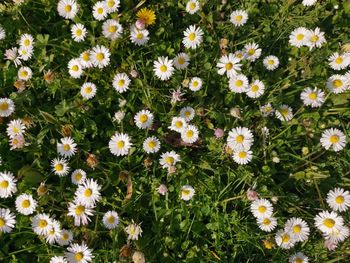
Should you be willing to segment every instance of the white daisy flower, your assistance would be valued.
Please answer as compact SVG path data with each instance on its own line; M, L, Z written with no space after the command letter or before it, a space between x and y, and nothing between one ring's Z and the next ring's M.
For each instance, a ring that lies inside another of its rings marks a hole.
M257 98L261 97L264 93L265 89L265 86L263 82L259 80L254 80L245 91L248 97L253 98Z
M73 235L72 231L64 229L61 230L61 235L59 239L58 237L57 243L61 246L66 246L70 244L73 240Z
M277 224L277 219L273 217L265 217L263 218L258 218L257 221L258 224L260 229L266 232L270 232L276 228Z
M88 100L92 98L96 95L97 89L95 84L90 82L85 82L81 87L80 93L84 99Z
M68 165L67 160L63 158L56 158L51 161L51 165L53 172L57 175L62 176L66 176L68 173L70 169Z
M159 139L157 137L153 136L147 138L146 139L143 143L143 150L147 153L155 153L159 151L161 145Z
M350 195L349 191L345 191L344 189L340 188L336 188L334 189L329 191L327 195L327 199L326 200L331 209L335 211L343 212L348 210L350 206Z
M172 75L174 71L173 62L173 60L169 59L167 58L169 57L158 57L157 61L154 61L154 64L153 69L155 74L159 79L164 80L168 80Z
M326 86L332 93L338 94L343 92L349 88L349 80L343 75L335 74L328 78L328 80Z
M13 175L13 173L5 171L4 172L0 172L0 197L3 198L11 197L17 190L17 188L16 184L17 180Z
M109 229L113 229L117 227L119 223L119 217L117 212L113 211L109 211L105 213L102 220L105 227Z
M91 208L84 205L79 202L69 202L68 205L68 214L66 215L73 217L74 219L74 225L77 226L83 225L87 225L91 219L88 217L93 215L94 210Z
M166 152L161 155L160 159L160 163L164 169L169 168L170 168L176 165L176 163L180 161L180 155L179 155L174 151L169 151L171 152Z
M229 79L229 88L232 92L239 93L244 93L247 89L249 85L249 81L247 77L246 76L242 74L237 74L239 75L235 75Z
M196 25L190 25L184 32L184 37L182 41L182 42L186 48L190 48L195 49L202 43L203 39L203 34L204 34L201 28L194 26Z
M9 117L15 110L15 106L14 102L10 99L8 98L0 98L0 117Z
M340 242L342 242L349 237L350 233L350 229L346 226L342 226L338 229L335 229L331 231L331 232L324 235L326 240L331 242L335 244L337 244Z
M71 180L73 184L77 185L81 184L85 181L86 177L86 172L84 170L80 169L76 169L71 175Z
M299 48L305 45L306 45L307 41L308 29L304 27L298 27L292 31L289 37L289 41L290 45L295 47Z
M107 9L107 12L110 13L117 12L120 5L120 0L105 0L105 4Z
M197 1L199 0L189 0L186 5L186 12L188 12L190 14L194 14L199 10L200 6L199 2Z
M187 127L187 123L185 119L182 117L173 117L171 122L171 126L167 127L171 130L181 133L183 129L185 129Z
M234 56L240 60L238 61L242 61L245 57L245 54L243 50L237 50L236 52L235 50Z
M18 71L18 77L20 80L29 81L27 80L31 79L32 75L32 70L28 67L21 67Z
M0 208L0 233L10 233L13 229L14 228L16 223L15 216L13 213L11 213L10 209L4 208Z
M5 39L6 35L6 33L3 27L0 25L0 41L4 39Z
M128 90L131 81L127 74L125 73L119 73L114 76L112 86L113 84L113 86L117 92L122 93Z
M242 149L240 150L234 150L233 156L232 156L234 160L237 164L244 165L248 163L252 160L252 152L250 150Z
M187 68L189 64L190 58L186 53L178 53L176 57L175 57L173 61L175 69L181 70Z
M271 203L271 202L266 199L256 199L258 200L254 200L251 204L250 209L253 214L257 219L262 218L271 217L273 212L273 207Z
M301 252L297 252L299 253L294 254L290 257L288 262L291 263L308 263L309 261L308 257L304 254Z
M52 220L48 215L44 214L39 214L33 217L32 218L32 228L35 233L39 235L43 235L43 236L47 235L50 229L50 225Z
M87 33L87 31L84 25L79 23L76 24L75 24L71 27L71 31L72 37L74 41L79 42L84 41Z
M183 129L181 133L181 139L186 143L192 144L193 143L197 141L199 136L199 132L197 127L193 125L187 125L186 128Z
M152 113L148 110L140 110L134 117L134 121L136 125L139 129L147 129L151 128L151 127L153 123L154 117Z
M9 137L12 138L19 135L23 135L25 132L26 127L23 123L21 119L17 119L15 120L11 120L7 125L7 127L6 132Z
M17 197L15 202L16 208L16 210L20 213L24 215L28 215L33 214L37 206L37 204L36 200L33 199L32 195L22 194Z
M315 218L315 225L319 230L325 234L329 234L333 232L335 230L339 230L344 225L344 221L342 217L341 217L335 212L321 211Z
M145 263L146 261L144 253L143 253L140 251L134 251L132 255L132 261L135 263Z
M83 243L80 245L76 243L72 243L67 249L67 252L65 252L65 256L67 259L69 263L85 263L92 262L92 261L94 257L92 253L92 249L89 249L87 245L84 243Z
M34 45L34 39L32 35L30 34L22 34L20 38L19 43L20 47L29 48L29 47L33 47Z
M301 94L300 97L303 102L305 106L310 106L314 108L316 107L320 107L323 104L325 100L325 93L321 90L316 88L312 89L308 87L309 88L305 88Z
M323 147L327 150L328 150L331 148L336 152L340 151L341 150L345 147L346 143L346 137L344 133L338 129L334 128L329 128L331 129L326 129L322 134L320 141Z
M237 152L244 149L248 150L252 146L254 139L254 137L252 133L248 128L244 127L237 127L235 128L234 128L230 131L227 139L227 143L230 148Z
M32 57L33 53L33 47L31 46L27 47L21 47L18 49L18 53L21 60L22 59L23 61L27 61Z
M117 20L113 19L108 19L103 23L102 28L103 31L102 32L104 36L105 37L112 40L115 40L121 37L121 35L123 32L123 28L119 22Z
M303 0L302 3L304 6L311 6L317 3L317 0Z
M80 60L80 62L82 69L90 68L94 66L93 65L91 59L91 53L90 55L91 51L89 50L87 50L82 53L81 54L79 58Z
M134 26L132 26L130 30L130 38L131 42L139 46L146 45L150 38L149 35L149 31L146 29L139 29Z
M192 107L188 106L185 107L180 110L180 117L184 118L186 122L188 122L192 120L195 116L195 111Z
M131 141L130 143L130 137L127 135L129 134L121 133L116 133L116 134L112 136L109 142L109 148L112 154L118 156L123 156L128 155L130 149L132 145Z
M350 63L350 57L349 53L341 54L337 53L339 52L335 52L328 58L329 64L329 66L334 70L342 70L348 67Z
M271 71L275 70L279 65L279 61L278 57L272 55L268 55L270 56L265 57L263 61L263 65L264 63L265 68Z
M91 54L91 60L94 66L99 68L101 69L109 65L110 61L110 57L111 53L110 53L109 49L102 45L96 45L92 50L90 54Z
M283 104L275 111L275 114L278 119L282 121L290 121L293 117L293 113L292 108L287 105Z
M78 59L74 58L76 59L71 59L68 63L68 67L70 76L74 78L80 78L82 76L83 72L82 67L80 63L80 59Z
M52 244L56 243L61 237L61 227L60 222L54 219L50 221L50 229L46 235L45 238L47 243Z
M125 231L128 235L128 240L138 240L139 236L141 236L142 232L143 232L139 224L136 224L132 221L133 222L126 227L125 226Z
M69 158L76 154L77 149L76 148L77 145L71 137L63 137L65 138L61 138L60 143L58 141L57 146L57 150L58 154L64 157Z
M68 261L62 256L55 256L51 257L51 258L49 263L68 263Z
M231 78L235 76L238 73L236 72L241 70L241 67L243 65L238 63L242 60L235 55L231 53L227 54L229 55L224 55L222 56L217 64L218 72L218 74L223 75L226 73L227 77Z
M189 201L194 196L195 192L194 188L192 186L188 185L184 185L183 187L182 185L181 192L181 199L185 201Z
M66 19L73 19L76 15L78 11L78 6L75 0L61 0L58 2L57 9L60 16Z
M193 77L193 79L192 77L189 83L189 89L192 91L199 91L202 87L203 83L202 79L201 79L197 77Z
M314 29L316 30L308 30L308 32L306 36L306 45L309 46L310 50L315 47L318 48L320 48L325 42L326 44L326 40L324 36L324 32L321 32L319 27L318 29L318 27Z
M284 249L288 249L292 248L295 244L296 240L290 234L290 233L284 230L280 230L276 233L275 240L276 244L282 248Z
M106 3L102 1L99 1L94 4L92 13L94 18L99 21L103 20L107 17L108 13L107 10Z
M96 203L101 199L101 195L100 190L101 190L101 186L97 184L97 182L92 179L86 179L83 183L78 185L78 188L75 193L75 202L83 205L90 208L91 207L95 207Z
M285 231L289 233L297 241L298 241L302 242L307 240L309 235L310 229L308 225L303 219L299 218L293 218L295 217L288 219L286 223L285 224Z
M239 27L245 24L247 24L246 23L248 19L248 13L246 11L242 10L236 10L232 12L230 16L230 21L234 26Z
M259 45L253 42L254 43L249 43L244 46L244 48L245 58L250 61L253 62L258 59L261 55L262 50L259 47Z

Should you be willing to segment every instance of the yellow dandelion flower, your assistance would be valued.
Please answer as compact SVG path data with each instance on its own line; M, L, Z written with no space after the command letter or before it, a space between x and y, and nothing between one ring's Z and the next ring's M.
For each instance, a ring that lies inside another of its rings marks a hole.
M156 16L154 11L146 8L142 8L142 9L138 11L136 15L138 19L142 20L145 24L146 26L154 24L156 19Z

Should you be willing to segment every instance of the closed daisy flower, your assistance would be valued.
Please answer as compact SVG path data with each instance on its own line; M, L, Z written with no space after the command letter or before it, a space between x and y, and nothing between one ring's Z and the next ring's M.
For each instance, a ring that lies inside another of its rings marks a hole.
M172 75L174 71L173 62L173 60L169 59L167 58L169 57L158 57L158 61L154 61L153 69L157 77L162 80L168 80Z
M224 55L222 56L217 64L218 72L218 74L223 75L226 73L227 77L231 78L235 76L238 73L236 72L241 70L241 64L239 64L240 60L240 59L235 56L234 54L230 53L228 55Z
M243 165L247 164L248 163L252 160L252 152L250 150L244 149L240 149L242 150L234 150L233 156L232 156L234 161L238 164Z
M15 216L13 213L11 213L10 209L4 208L0 208L0 233L10 233L13 229L14 228L16 223Z
M120 5L120 0L105 0L105 4L107 9L107 12L110 13L117 12Z
M273 208L271 202L266 199L257 199L251 203L250 209L253 214L257 219L262 218L271 217L273 212Z
M155 12L153 10L146 8L142 8L142 9L138 11L136 15L138 19L139 20L143 22L146 26L153 25L155 23L156 17Z
M229 133L227 140L227 143L230 148L236 151L242 150L245 149L250 149L251 145L253 144L254 138L252 133L248 128L244 127L236 127L238 128L233 128Z
M174 151L169 151L171 152L166 152L162 154L160 160L160 164L161 164L163 168L169 168L176 165L176 163L180 161L180 156Z
M111 53L110 53L109 49L102 45L100 46L98 45L92 49L91 52L91 60L94 66L99 68L101 69L109 65L110 61L110 57Z
M147 129L151 128L151 127L153 123L154 117L152 113L148 110L141 110L134 116L134 120L137 127L141 129Z
M191 121L195 116L195 111L192 107L188 106L185 107L180 110L180 117L184 118L187 122Z
M304 254L301 252L297 252L299 253L294 254L290 257L288 262L291 263L308 263L309 261L308 257Z
M187 68L189 64L190 58L186 53L179 53L174 59L173 61L174 65L175 68L180 70L183 69Z
M178 132L182 132L183 129L187 127L187 123L185 119L182 117L173 117L172 119L171 126L167 127L171 130Z
M68 261L62 256L55 256L51 257L51 258L49 263L68 263Z
M188 12L190 14L194 14L199 10L200 6L198 0L189 0L186 5L186 12Z
M229 79L229 89L234 92L237 93L244 93L248 87L249 86L249 82L248 78L245 75L241 74L237 74L239 75L235 75Z
M0 172L0 197L3 198L11 197L17 190L17 188L16 184L17 180L13 175L13 173L5 171L4 172Z
M268 56L264 58L263 63L266 69L270 70L271 71L275 70L279 65L279 61L278 57L270 55L271 56Z
M50 221L50 229L45 237L47 243L52 244L56 243L60 238L61 236L61 227L60 222L54 219Z
M284 230L280 230L276 233L275 240L276 244L280 247L284 249L288 249L292 248L295 244L296 240L290 235L290 233Z
M79 23L78 24L74 24L71 28L72 37L74 41L79 42L84 41L85 37L87 33L87 31L84 25Z
M203 40L203 32L200 28L195 26L196 25L192 25L184 31L184 37L182 41L182 42L186 48L196 49L202 42Z
M136 224L132 221L133 222L126 227L125 226L125 231L128 235L128 239L131 240L138 240L139 236L141 236L142 232L143 232L139 224Z
M34 39L32 35L28 34L22 34L20 38L19 43L20 47L25 48L32 48L34 44Z
M290 45L295 47L299 48L305 45L306 45L307 41L308 29L304 27L299 27L292 31L289 37L289 41Z
M35 233L39 235L47 235L50 229L50 225L52 220L48 215L44 214L39 214L33 217L32 218L32 228Z
M285 224L285 231L289 233L290 233L291 236L298 241L302 242L307 240L309 235L310 230L307 223L302 219L300 218L293 218L295 217L288 219L286 223Z
M244 48L245 58L250 61L253 62L258 59L261 55L262 50L259 47L259 45L253 42L254 43L249 43L244 46Z
M64 229L61 230L61 235L59 239L57 241L58 244L62 246L66 246L70 244L73 240L73 235L72 231Z
M80 62L82 69L89 68L91 68L93 65L91 59L91 57L90 50L87 50L82 53L81 54L79 58L80 60Z
M338 52L334 52L328 59L329 62L329 66L334 70L342 70L348 67L350 63L350 53L340 54Z
M15 136L22 135L25 133L26 126L23 123L21 119L15 119L17 120L13 120L8 123L7 126L6 132L7 134L10 138L14 138Z
M275 114L278 119L282 121L290 121L293 117L293 113L292 108L287 105L283 104L277 110L276 108Z
M130 149L132 145L131 141L130 143L130 138L127 134L123 133L116 133L115 135L111 137L111 139L109 143L109 148L112 154L116 155L117 156L123 156L128 155Z
M6 32L2 26L0 24L0 41L4 39L5 39L6 35Z
M68 214L66 215L73 217L74 219L74 225L77 226L83 225L87 225L91 220L89 217L93 215L94 210L91 208L82 204L79 202L69 202L68 205Z
M336 152L341 150L345 147L346 143L346 137L343 132L338 129L334 128L330 128L330 129L325 130L322 134L320 141L323 147L327 150L332 149Z
M105 227L109 229L113 229L117 227L119 223L119 217L117 212L113 211L109 211L105 213L103 217L103 223Z
M75 202L77 202L87 207L94 207L96 204L101 198L101 192L100 194L101 187L102 186L98 185L96 181L92 179L85 179L83 183L78 185L78 188L75 193Z
M96 95L97 89L95 84L90 82L85 82L81 87L80 93L84 99L88 100L92 98Z
M148 137L143 143L143 150L147 153L155 153L159 151L161 145L159 139L154 136L150 136L152 137Z
M259 80L254 80L245 91L248 97L253 98L257 98L261 97L264 93L265 89L265 86L263 82Z
M321 90L316 88L312 89L308 87L309 88L304 89L300 96L305 106L310 106L314 108L317 107L319 107L324 103L325 99L325 93Z
M315 4L316 4L317 0L303 0L302 3L304 6L311 6Z
M27 80L31 79L32 75L32 70L28 67L21 67L18 71L18 77L20 80L29 81Z
M76 147L77 145L71 137L65 137L60 140L60 143L57 143L57 150L58 154L64 157L70 158L71 157L75 154L77 150Z
M11 99L7 98L0 98L0 117L7 117L11 115L14 111L15 109L15 105L13 101Z
M324 32L321 32L319 27L318 29L318 27L314 29L316 30L308 30L308 32L306 36L306 45L309 46L310 50L315 47L318 48L320 48L325 42L326 44L326 40L324 36Z
M329 90L333 93L338 94L343 92L349 88L349 80L343 75L335 74L328 78L327 85L326 85Z
M92 13L94 18L99 21L103 20L107 17L108 13L107 10L106 3L102 1L97 1L93 7Z
M80 78L82 76L83 72L82 67L80 63L80 59L71 59L68 63L68 67L70 76L74 78Z
M185 143L189 143L191 144L197 141L198 139L199 134L198 129L196 126L192 125L187 125L186 128L183 129L181 133L181 138Z
M335 211L343 212L348 210L350 206L350 196L349 191L345 191L344 189L340 188L336 188L334 189L329 191L327 195L327 199L326 200L331 209Z
M80 169L76 169L71 175L71 179L72 183L77 185L81 184L85 181L86 177L86 172L84 170Z
M130 31L130 38L131 42L139 46L146 45L149 40L149 31L146 29L139 29L135 27L132 27Z
M125 73L119 73L114 76L112 86L113 84L113 86L117 92L122 93L128 90L131 81L127 74Z
M247 24L246 23L248 19L248 13L246 11L242 10L236 10L232 12L230 16L230 21L234 26L239 27L245 24Z
M103 23L102 28L104 37L109 38L107 39L115 40L121 37L122 31L123 33L123 28L119 22L117 20L113 19L108 19Z
M78 11L78 6L75 0L61 0L58 2L57 9L60 16L66 19L73 19L76 15Z
M270 232L276 228L277 224L277 219L273 217L265 217L263 218L258 218L257 221L258 224L260 229L266 232Z
M37 206L37 202L33 199L32 195L22 194L16 198L15 204L16 206L16 210L20 213L24 215L28 215L33 214Z
M70 169L68 166L66 159L62 158L55 158L53 161L52 159L51 166L54 173L60 176L66 176L68 173Z
M333 232L335 230L339 230L344 225L344 221L342 217L341 217L336 213L335 212L321 211L315 218L315 225L319 230L325 234L329 234Z
M84 243L83 243L80 245L76 243L72 243L67 249L67 252L65 252L65 256L67 259L69 263L85 263L92 262L92 261L94 257L92 253L92 250L88 248L88 246Z
M182 185L181 192L181 199L185 201L189 201L194 196L195 192L194 188L192 186L188 185L184 185L183 187Z
M192 77L194 78L191 78L189 85L189 89L192 91L199 91L201 88L203 84L203 83L202 79L201 79L197 77Z

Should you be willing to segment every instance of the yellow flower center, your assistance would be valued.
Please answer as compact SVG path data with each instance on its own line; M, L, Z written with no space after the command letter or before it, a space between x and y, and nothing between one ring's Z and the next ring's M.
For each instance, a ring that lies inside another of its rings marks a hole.
M331 228L333 228L334 224L335 226L335 221L332 219L328 218L324 220L323 223L326 227Z
M298 41L302 41L304 38L304 34L298 34L296 37L296 38Z
M16 127L13 127L13 131L14 133L18 133L19 131L20 130Z
M242 87L243 85L243 81L241 80L237 80L235 83L236 86L238 87Z
M144 35L140 32L138 32L136 36L137 39L143 39Z
M148 118L149 117L145 114L144 114L140 116L139 119L141 123L143 123L147 122Z
M184 114L187 118L188 117L191 115L191 112L189 111L185 111Z
M0 218L0 228L2 228L6 223L4 219L2 218Z
M74 257L76 259L74 260L81 261L82 260L84 256L83 255L81 252L77 252L79 253L76 253Z
M30 201L28 200L24 200L22 203L22 207L25 208L31 207L30 206Z
M191 32L188 36L188 38L190 41L194 41L196 38L196 34L192 32L192 34Z
M334 144L338 142L339 142L340 139L338 135L331 135L329 140L331 140L329 141Z
M25 39L23 42L24 46L29 46L30 44L30 40L29 39Z
M115 33L117 29L117 27L113 25L111 25L110 27L109 25L108 31L111 33Z
M186 189L184 189L183 191L182 189L182 194L186 196L190 195L190 190Z
M271 221L267 218L265 218L262 223L265 225L270 225Z
M188 138L192 138L194 134L195 133L191 130L188 130L186 133L186 137Z
M103 8L99 7L97 10L97 13L101 15L103 12Z
M55 233L55 229L53 228L49 231L49 235L54 235Z
M336 65L337 64L341 64L343 61L344 60L340 57L337 57L335 60Z
M311 38L311 42L316 42L320 39L319 38L317 35L313 35Z
M136 233L136 228L135 227L131 227L130 230L130 234L133 235Z
M9 182L5 180L4 180L0 183L0 187L4 189L5 189L9 186Z
M104 55L103 53L97 53L96 55L96 59L99 61L103 60L105 56Z
M284 234L282 237L282 242L285 243L289 242L290 238L291 237L287 234Z
M225 69L227 70L231 70L233 68L233 64L230 62L229 62L225 64Z
M111 217L110 215L107 219L108 223L113 224L115 221L115 217L111 215Z
M124 141L118 141L117 143L117 147L120 149L122 149L124 147L125 143Z
M167 70L167 66L166 65L162 65L160 68L161 73L162 72L166 72Z
M280 113L284 116L286 117L287 115L288 117L289 111L286 107L285 109L280 109Z
M64 150L65 151L69 151L71 148L69 144L64 144L63 148Z
M156 148L156 142L154 141L149 141L148 144L149 147L153 149L155 146Z
M69 238L69 234L67 233L63 233L62 236L62 240L68 240Z
M83 53L82 57L84 61L89 61L90 57L88 52L84 52L86 53Z
M238 143L242 143L244 139L244 136L243 135L240 135L236 136L236 142Z
M61 164L56 164L55 166L55 170L59 172L63 170L63 165Z
M183 65L185 63L185 59L183 57L179 57L178 60L178 64Z
M4 103L0 103L0 110L4 111L8 110L9 106L10 105L6 102L2 102Z
M342 80L338 79L335 80L334 79L332 83L335 88L340 88L343 84Z
M92 195L93 191L89 188L85 190L84 195L86 197L90 197Z
M177 121L176 120L175 125L177 128L182 128L183 127L183 123L181 121Z
M82 174L81 173L77 173L76 175L75 173L75 179L76 181L80 181L82 178Z
M75 212L77 216L78 216L82 215L85 211L85 207L81 205L80 205L76 207Z
M85 92L88 94L90 94L92 92L92 88L89 86L85 88Z
M247 155L248 154L244 151L242 151L238 153L238 156L241 158L245 158Z
M71 5L66 5L65 7L65 11L68 12L70 12L72 9Z
M235 18L236 21L239 22L241 21L243 17L241 16L243 15L237 15Z
M111 8L115 5L115 1L114 0L110 0L107 2L107 6L110 8Z
M253 48L249 49L247 53L251 56L255 54L255 49L251 49Z
M73 65L71 69L74 71L78 71L79 69L79 67L77 65Z
M337 204L341 204L344 203L345 200L343 196L337 196L335 199L335 200Z
M25 70L24 69L21 73L22 78L23 77L27 77L28 76L28 72Z
M174 162L175 161L173 157L169 156L165 158L165 163L169 165L172 165Z
M252 85L251 88L252 93L253 92L257 92L259 90L259 86L257 85Z
M301 228L300 225L295 225L293 228L293 232L297 234L301 232Z
M312 92L308 95L309 99L314 100L318 99L317 98L317 94L314 92Z
M40 219L38 223L38 226L41 228L45 228L48 224L48 222L44 219Z
M199 83L197 82L199 81L195 81L192 83L193 87L197 87Z
M77 29L76 31L76 35L79 36L83 35L82 34L82 30L81 29Z
M260 206L259 205L258 210L260 213L263 213L268 209L264 206Z
M269 66L270 65L274 65L275 63L275 61L271 59L269 60L268 61Z
M192 1L189 5L189 9L192 10L194 10L196 6L197 5L193 2Z
M124 79L120 79L118 82L118 86L120 87L124 86L125 82L125 80Z
M304 262L302 258L296 258L295 261L295 263L303 263Z

